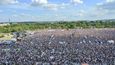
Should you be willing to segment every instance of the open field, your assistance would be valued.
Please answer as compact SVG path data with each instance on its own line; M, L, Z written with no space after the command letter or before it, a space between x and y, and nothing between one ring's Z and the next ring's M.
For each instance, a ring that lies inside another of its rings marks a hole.
M13 37L14 36L9 33L0 33L1 37L0 36L0 41L3 40L11 40Z
M47 30L43 30L33 31L32 30L33 34L29 35L20 42L15 43L17 44L11 45L0 45L0 63L1 65L4 64L19 65L56 65L80 65L83 63L85 63L91 65L114 65L115 63L115 33L115 29L72 29L68 30L64 29L49 29Z

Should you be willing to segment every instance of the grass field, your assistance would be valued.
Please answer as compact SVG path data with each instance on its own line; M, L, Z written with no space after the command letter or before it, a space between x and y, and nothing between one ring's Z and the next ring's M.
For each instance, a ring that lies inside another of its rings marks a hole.
M12 35L9 33L0 33L0 40L11 40L13 36L14 35Z

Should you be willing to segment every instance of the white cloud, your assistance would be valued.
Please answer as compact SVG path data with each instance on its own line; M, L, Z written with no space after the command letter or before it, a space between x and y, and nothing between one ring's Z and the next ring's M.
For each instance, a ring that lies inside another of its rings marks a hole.
M106 0L106 2L114 2L115 0Z
M47 4L45 7L52 10L64 9L67 5L68 7L68 4L63 3L61 4Z
M86 15L86 11L82 10L80 10L79 12L78 10L77 16L80 16L81 17Z
M46 0L32 0L32 5L36 5L34 6L39 5L44 5L48 4L48 1Z
M5 4L15 4L19 2L16 0L0 0L0 4L4 5Z
M83 1L81 0L71 0L72 3L77 4L83 4Z
M99 4L99 2L97 5L98 9L102 9L109 10L110 11L115 10L115 0L107 0L104 2Z
M96 17L101 17L107 15L109 11L108 10L98 9L94 9L92 15L94 15Z
M31 6L39 6L52 10L64 9L65 8L69 5L71 5L69 4L71 3L78 4L83 4L83 1L81 0L70 0L70 2L70 3L69 3L64 3L58 4L52 3L47 0L32 0Z
M52 10L58 10L58 5L56 4L46 4L48 5L44 5L44 7Z
M52 10L56 10L65 8L66 5L68 5L64 3L60 4L49 3L48 0L32 0L32 4L30 5L35 6L39 6Z
M56 4L49 4L47 0L32 0L32 4L30 5L35 6L42 6L42 7L54 10L57 10L58 5Z

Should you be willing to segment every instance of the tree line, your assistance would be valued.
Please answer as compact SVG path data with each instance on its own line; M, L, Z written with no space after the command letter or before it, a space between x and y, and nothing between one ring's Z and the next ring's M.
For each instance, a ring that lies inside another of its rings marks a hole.
M26 23L15 23L17 24L10 23L10 25L6 26L0 26L0 32L3 33L8 33L21 31L30 30L45 29L70 29L85 28L115 28L115 22L107 21L109 22L97 21L82 21L74 22L76 21L72 21L70 22L45 22L39 23L35 22L31 23L33 22L29 23L30 22Z

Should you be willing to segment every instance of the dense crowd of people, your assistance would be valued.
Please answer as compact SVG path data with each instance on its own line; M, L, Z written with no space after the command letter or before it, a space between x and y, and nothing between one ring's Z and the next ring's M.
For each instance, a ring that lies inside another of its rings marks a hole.
M86 63L90 65L115 65L115 46L114 39L105 39L98 37L88 35L77 37L75 35L75 31L73 34L73 31L70 35L62 36L58 36L52 33L47 35L41 35L38 33L28 36L21 41L14 44L13 45L7 44L0 45L0 65L81 65L82 63Z

